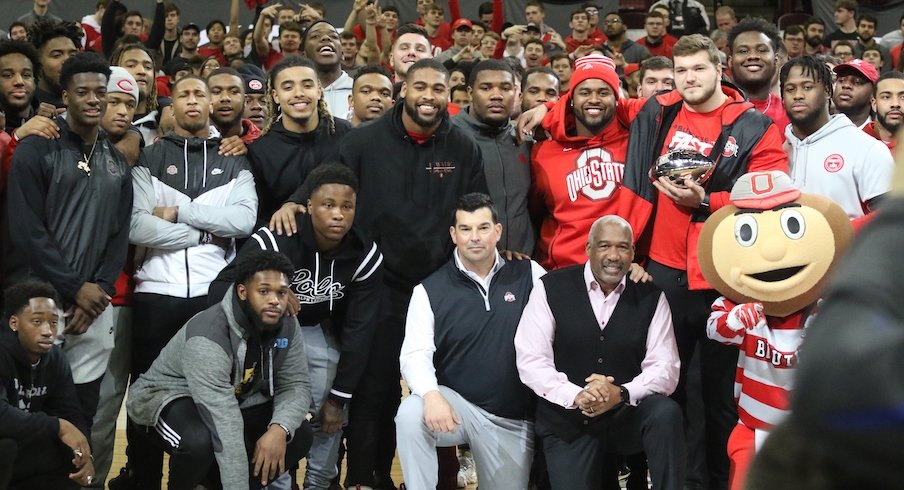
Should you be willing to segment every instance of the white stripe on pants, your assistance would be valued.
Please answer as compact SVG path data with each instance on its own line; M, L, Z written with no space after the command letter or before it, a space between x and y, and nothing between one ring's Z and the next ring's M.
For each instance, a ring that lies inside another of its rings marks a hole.
M469 444L475 460L481 490L506 490L527 488L534 444L534 425L532 421L505 418L494 415L467 401L452 389L439 385L439 391L448 402L461 421L461 425L452 433L434 433L424 424L423 399L413 394L402 401L395 419L397 430L398 451L407 488L414 490L428 490L436 488L438 481L438 462L435 448Z

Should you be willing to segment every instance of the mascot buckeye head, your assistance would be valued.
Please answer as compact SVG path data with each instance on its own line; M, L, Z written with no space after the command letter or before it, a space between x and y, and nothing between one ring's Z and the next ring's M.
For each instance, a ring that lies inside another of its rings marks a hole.
M836 204L825 197L802 193L794 187L789 176L781 171L745 173L733 186L730 197L731 204L720 209L706 220L698 244L700 266L705 279L728 299L737 303L762 303L766 315L783 317L814 303L818 298L834 264L846 248L852 236L852 227L845 212Z

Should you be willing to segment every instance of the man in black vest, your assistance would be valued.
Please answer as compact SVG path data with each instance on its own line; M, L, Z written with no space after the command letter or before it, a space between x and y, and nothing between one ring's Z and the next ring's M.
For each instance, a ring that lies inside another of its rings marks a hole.
M541 397L536 411L536 432L542 441L552 489L603 489L602 455L606 452L629 454L646 451L654 489L683 489L686 460L681 412L677 404L668 397L677 386L680 364L672 326L670 309L663 293L651 284L625 281L634 255L633 232L627 221L615 215L601 217L592 225L586 247L589 262L551 272L543 277L533 290L520 322L515 338L518 370L522 381Z
M512 343L521 314L534 285L545 272L537 263L528 260L505 261L496 250L503 228L492 200L484 193L471 193L459 198L450 234L456 246L451 260L414 288L408 310L405 335L400 357L401 371L412 393L401 405L395 419L400 460L407 485L417 489L436 488L438 481L437 455L433 448L470 444L476 462L481 489L527 488L533 452L533 395L519 380Z

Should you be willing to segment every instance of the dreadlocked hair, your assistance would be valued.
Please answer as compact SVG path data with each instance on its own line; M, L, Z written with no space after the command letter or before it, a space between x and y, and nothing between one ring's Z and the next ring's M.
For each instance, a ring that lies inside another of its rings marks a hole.
M316 73L315 65L309 59L297 56L289 56L281 60L270 70L267 82L267 96L266 101L270 116L267 123L262 131L262 135L267 134L281 114L279 104L274 100L272 93L277 89L276 80L280 72L286 69L294 67L302 67L309 68ZM322 96L317 103L317 111L319 119L328 121L328 130L330 135L335 134L335 121L327 106L325 99Z
M141 42L120 43L114 50L111 56L110 66L118 66L122 67L122 58L125 53L132 50L139 50L145 52L150 58L153 65L155 62L154 53ZM146 99L146 106L148 113L158 109L157 90L156 80L154 76L156 71L152 69L151 79L147 80L148 86L148 93Z
M785 63L782 67L780 73L780 89L783 95L785 84L791 68L796 67L800 68L803 76L810 76L816 81L822 83L830 98L833 94L833 79L832 74L826 63L817 59L812 56L807 55L792 59Z

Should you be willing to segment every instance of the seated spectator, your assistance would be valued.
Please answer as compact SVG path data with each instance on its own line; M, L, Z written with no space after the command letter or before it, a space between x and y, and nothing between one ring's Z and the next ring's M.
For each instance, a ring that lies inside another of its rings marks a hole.
M311 428L304 419L311 401L311 384L301 332L295 317L287 314L290 291L288 282L294 270L290 261L279 252L261 251L244 257L236 263L236 279L221 302L201 312L186 323L166 346L152 365L131 387L127 407L130 420L143 428L139 435L152 440L169 454L169 488L192 488L203 483L209 488L218 475L222 488L262 488L292 467L307 454L312 442Z
M3 315L8 327L0 328L0 488L33 488L74 489L91 484L94 476L93 459L87 437L88 422L81 413L68 361L60 348L54 345L62 312L57 293L48 282L28 280L11 286L4 293L6 310Z

